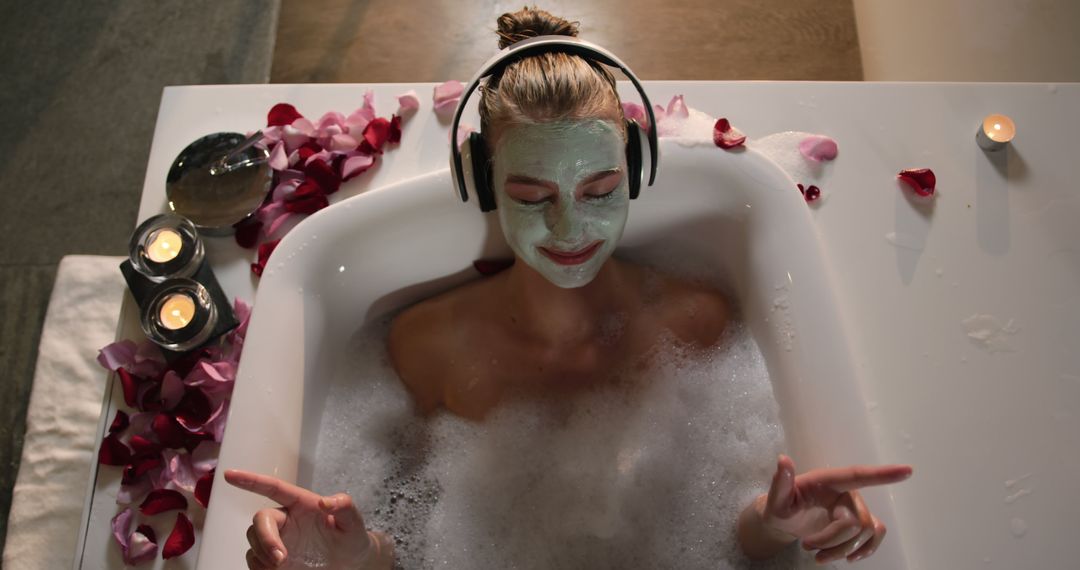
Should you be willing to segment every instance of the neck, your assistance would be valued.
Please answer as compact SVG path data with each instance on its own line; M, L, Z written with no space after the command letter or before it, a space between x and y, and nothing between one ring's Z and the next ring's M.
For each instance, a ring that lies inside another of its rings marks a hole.
M611 257L602 267L594 279L585 286L569 289L562 288L553 284L519 258L508 272L509 300L509 312L518 325L547 344L579 343L596 337L603 317L619 311L628 305L628 296L633 288L628 286L630 276L626 265Z

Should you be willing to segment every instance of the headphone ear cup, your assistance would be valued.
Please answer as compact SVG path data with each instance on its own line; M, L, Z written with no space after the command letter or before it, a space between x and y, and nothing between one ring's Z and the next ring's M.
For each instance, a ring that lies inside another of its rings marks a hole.
M468 141L471 152L472 180L474 192L477 197L482 212L488 212L496 209L496 203L491 179L492 177L490 156L487 150L486 143L481 133L471 132Z
M642 146L644 137L641 128L635 120L626 120L626 127L627 140L626 145L627 178L629 186L629 195L631 199L637 199L642 185L643 163L643 151Z

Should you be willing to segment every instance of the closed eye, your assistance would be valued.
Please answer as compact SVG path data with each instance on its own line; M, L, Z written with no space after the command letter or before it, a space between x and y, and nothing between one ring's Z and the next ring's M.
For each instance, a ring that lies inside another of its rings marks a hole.
M522 204L533 205L553 200L558 191L557 185L553 182L521 174L509 174L505 180L504 190L510 198Z
M622 173L618 170L613 170L599 173L586 180L583 186L582 194L585 199L598 200L609 198L618 187L622 181Z

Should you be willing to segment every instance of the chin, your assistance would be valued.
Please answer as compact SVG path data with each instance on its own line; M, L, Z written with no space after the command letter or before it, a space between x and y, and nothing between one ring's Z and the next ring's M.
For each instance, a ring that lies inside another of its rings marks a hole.
M545 267L535 268L539 273L555 286L565 289L573 289L583 287L591 283L610 258L608 255L602 264L583 264L579 266L563 266L547 260L543 261Z

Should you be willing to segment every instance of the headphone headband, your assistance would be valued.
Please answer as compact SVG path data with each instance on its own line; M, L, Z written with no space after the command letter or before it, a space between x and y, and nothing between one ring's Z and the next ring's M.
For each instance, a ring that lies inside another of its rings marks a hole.
M460 148L456 143L459 123L467 101L470 96L479 86L481 80L523 58L544 53L566 53L617 68L631 81L641 97L649 122L648 136L650 152L650 171L648 184L653 185L657 169L658 148L657 131L653 108L640 82L630 69L612 53L598 45L571 36L553 35L545 35L522 40L502 50L483 65L464 90L454 114L450 134L453 161L454 181L463 201L468 201L468 196Z

